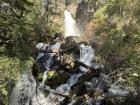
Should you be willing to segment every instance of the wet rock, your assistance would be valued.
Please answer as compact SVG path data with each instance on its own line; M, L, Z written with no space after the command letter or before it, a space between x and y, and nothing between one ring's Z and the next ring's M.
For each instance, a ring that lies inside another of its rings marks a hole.
M71 73L77 72L76 71L76 62L74 58L74 56L66 54L65 53L62 57L61 55L61 61L60 59L61 66L64 70L65 71Z
M50 71L48 71L47 76L48 74L47 79L45 82L45 85L47 85L51 87L51 88L55 88L62 84L66 83L67 79L68 81L69 75L64 72Z
M62 54L65 53L65 54L69 54L73 53L73 54L79 51L79 45L76 41L73 36L68 36L70 37L66 37L66 38L62 44L61 43L61 48Z
M0 105L4 105L4 104L1 99L0 97Z
M72 0L65 0L65 5L67 6L71 4L72 2Z
M49 44L43 43L39 43L35 45L37 46L36 47L39 51L43 50L47 50L46 49L48 45Z
M94 99L93 98L89 98L88 103L88 105L93 105L94 103Z
M42 81L43 79L43 71L41 69L40 64L39 66L36 62L34 65L33 63L32 70L32 74L37 81Z
M118 96L116 97L120 96L124 97L129 95L129 91L128 91L124 89L122 89L118 86L111 86L109 89L109 93L108 91L109 96Z
M111 79L108 75L101 73L100 74L101 79L105 81L106 83L111 84Z
M91 81L87 82L84 83L86 87L86 89L87 91L94 90L97 88L98 88L104 91L105 92L106 92L108 88L107 83L98 78L94 77Z

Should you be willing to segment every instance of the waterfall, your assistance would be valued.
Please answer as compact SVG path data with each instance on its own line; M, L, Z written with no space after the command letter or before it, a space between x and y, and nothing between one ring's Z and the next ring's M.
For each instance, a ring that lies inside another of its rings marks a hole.
M64 25L65 31L64 29L65 33L65 37L72 36L80 36L80 31L76 23L76 21L75 21L70 13L70 11L69 13L66 9L64 12Z

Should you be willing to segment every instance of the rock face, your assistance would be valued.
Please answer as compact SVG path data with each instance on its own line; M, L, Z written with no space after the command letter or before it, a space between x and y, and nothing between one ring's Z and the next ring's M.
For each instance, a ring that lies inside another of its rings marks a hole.
M78 3L76 14L76 21L79 27L82 31L82 33L84 33L84 29L89 19L88 5L88 2L84 0L82 0L82 1Z
M0 99L0 105L4 105L2 101Z
M94 15L94 13L95 13L97 9L101 7L105 0L79 0L76 11L76 22L77 22L79 29L80 27L81 33L83 33L87 30L85 29L87 24L93 19Z

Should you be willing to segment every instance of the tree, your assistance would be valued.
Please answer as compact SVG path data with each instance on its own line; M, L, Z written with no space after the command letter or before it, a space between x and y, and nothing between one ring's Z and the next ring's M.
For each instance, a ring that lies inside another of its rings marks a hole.
M22 71L20 64L21 65L25 64L21 62L25 62L23 61L30 59L32 53L34 52L31 50L33 47L33 43L32 45L33 39L33 28L32 24L34 23L35 16L36 17L34 13L30 14L32 12L32 8L34 5L34 3L27 0L1 0L0 3L0 12L1 10L0 19L0 43L0 55L1 53L0 60L0 74L1 72L0 79L0 92L2 100L4 103L4 104L8 105L9 98L11 87L12 89L12 83L13 85L15 84L11 81L16 81L20 76L20 74Z
M119 65L121 66L115 69L119 69L121 68L125 69L128 68L132 68L132 70L127 78L128 78L128 81L126 82L130 82L129 79L134 77L131 75L134 73L138 74L138 78L139 77L140 57L139 51L140 51L139 47L140 43L140 27L139 29L140 23L140 18L139 20L140 15L139 13L140 9L140 5L139 0L107 0L102 6L101 8L100 8L95 12L93 22L94 20L94 24L96 24L94 28L94 32L93 32L97 39L100 39L98 40L102 41L102 46L101 44L99 52L105 61L106 62L109 60L105 59L111 55L109 54L114 54L114 58L116 55L119 56L121 56L116 59L119 60L119 58L123 58L124 60L123 64ZM114 61L113 59L110 63L111 66L111 62L115 62ZM133 82L135 81L130 81Z

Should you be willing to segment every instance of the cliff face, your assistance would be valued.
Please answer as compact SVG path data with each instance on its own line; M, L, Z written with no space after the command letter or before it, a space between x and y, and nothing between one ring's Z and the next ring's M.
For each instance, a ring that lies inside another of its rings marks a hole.
M104 0L100 1L101 0L82 0L79 2L78 3L76 11L76 20L78 25L82 31L84 33L86 29L85 28L87 24L88 23L93 19L94 15L94 14L97 10L98 9L99 9L104 2Z

